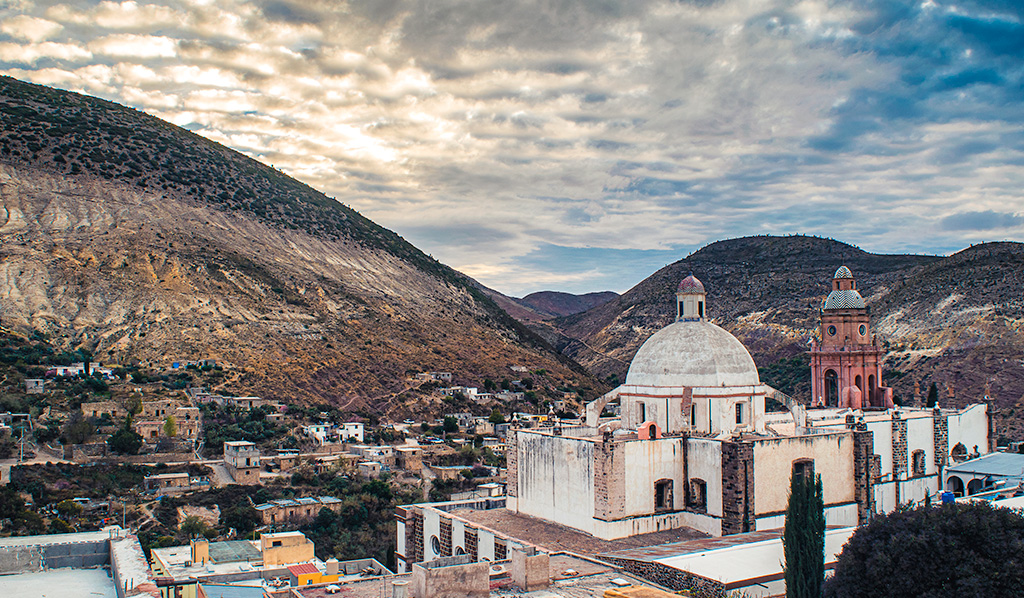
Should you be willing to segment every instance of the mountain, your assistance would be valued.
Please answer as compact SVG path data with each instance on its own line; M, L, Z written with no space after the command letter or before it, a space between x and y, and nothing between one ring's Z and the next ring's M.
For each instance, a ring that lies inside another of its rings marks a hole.
M582 312L604 304L618 297L618 294L610 291L588 293L581 295L552 291L542 291L529 294L519 299L518 303L522 304L543 315L550 317L566 316Z
M708 293L709 316L744 342L762 371L762 379L800 398L809 399L808 339L817 332L818 309L830 289L832 275L841 264L849 265L871 310L874 329L887 351L883 379L894 387L897 398L910 401L917 381L925 392L932 381L941 388L943 401L960 405L980 399L987 393L995 399L1000 434L1024 440L1024 381L1024 332L1021 328L1024 311L1020 290L1024 284L1024 245L1017 243L992 243L974 246L948 257L874 254L834 240L802 236L759 236L717 242L661 269L613 301L587 311L550 321L559 338L550 339L559 349L610 382L623 381L631 357L650 335L673 320L675 285L690 272L703 281Z
M61 346L90 349L101 361L166 365L171 361L210 358L230 365L229 390L306 403L325 402L366 413L423 411L431 408L407 374L427 370L452 371L457 382L478 384L483 378L510 378L513 364L544 371L543 385L579 387L585 397L604 390L578 364L562 356L500 308L467 277L429 257L398 236L342 204L266 165L149 115L110 102L1 77L0 82L0 315L5 325L42 330Z

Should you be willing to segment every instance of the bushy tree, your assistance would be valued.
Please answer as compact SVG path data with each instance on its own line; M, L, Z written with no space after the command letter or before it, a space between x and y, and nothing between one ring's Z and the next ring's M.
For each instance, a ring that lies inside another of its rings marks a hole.
M208 527L204 520L196 516L187 516L179 525L179 531L190 538L195 537L199 535L203 535L206 531Z
M928 390L926 406L930 408L935 407L938 401L938 390L935 382L932 382Z
M786 513L783 540L785 563L784 570L787 598L820 598L824 572L824 538L825 526L823 493L820 477L794 472L791 478L790 494Z
M109 437L107 442L109 449L116 453L133 455L137 454L143 443L143 437L126 427L119 430Z
M880 596L898 596L902 598L978 597L993 598L1017 598L1024 592L1024 517L1014 511L992 507L988 502L946 504L939 506L900 510L877 518L854 533L838 558L834 575L825 585L825 598L876 598Z
M505 423L505 419L503 415L497 407L494 407L488 419L489 422L493 424L500 424Z
M455 417L451 416L446 416L443 421L443 430L446 434L450 433L454 433L459 431L459 426L457 421Z
M177 432L176 422L174 416L168 415L164 422L163 427L164 434L168 437L172 437L176 436Z

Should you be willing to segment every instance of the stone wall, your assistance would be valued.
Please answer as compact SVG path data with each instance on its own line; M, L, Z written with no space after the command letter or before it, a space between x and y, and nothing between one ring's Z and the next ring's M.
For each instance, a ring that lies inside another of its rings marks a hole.
M949 451L948 419L942 413L940 407L936 407L933 411L934 457L934 461L937 468L940 472L947 462Z
M677 591L688 591L691 598L724 598L728 596L725 586L720 582L699 576L655 562L616 558L605 559L621 567L626 571L632 574Z
M625 462L624 445L613 441L610 433L604 435L603 440L596 448L594 459L594 518L608 521L621 518L625 511Z
M866 423L860 422L854 426L854 497L857 504L858 524L866 524L872 515L873 495L873 481L872 477L873 463L873 433L867 429Z
M892 417L892 448L893 470L894 478L907 473L907 422L902 419L898 411L894 411Z
M517 434L514 428L510 428L507 435L506 442L506 495L512 497L518 497L518 453Z
M754 467L753 444L749 442L735 441L723 441L722 446L722 505L723 509L722 534L726 535L751 531L754 527L755 518L754 507Z
M446 517L442 517L439 522L440 526L440 538L441 552L440 556L445 557L453 555L452 536L452 520Z

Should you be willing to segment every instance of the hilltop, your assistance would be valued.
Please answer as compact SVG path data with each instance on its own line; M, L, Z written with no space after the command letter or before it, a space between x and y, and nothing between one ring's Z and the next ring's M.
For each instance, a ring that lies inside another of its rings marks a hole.
M0 90L0 315L5 325L44 332L62 349L87 349L106 362L154 365L209 357L229 366L231 388L306 403L324 402L357 411L405 413L428 408L408 374L425 370L452 371L458 383L509 377L514 364L545 372L540 384L578 388L586 397L603 389L570 359L563 357L500 308L467 277L429 257L397 235L342 204L264 164L149 115L110 102L1 77Z
M672 321L676 284L691 271L706 285L710 317L744 342L760 368L764 380L800 398L809 394L808 339L816 333L819 309L838 265L849 265L870 308L874 330L888 352L883 378L894 387L897 398L908 402L913 396L915 380L925 389L933 381L940 387L943 400L963 404L982 399L986 392L996 400L1000 434L1024 440L1024 425L1017 420L1024 416L1024 333L1021 329L1024 306L1019 290L1024 284L1024 243L989 243L968 248L949 257L872 254L840 241L804 236L758 236L715 242L661 269L618 298L587 311L548 322L554 331L550 339L558 348L613 384L624 379L631 357L649 336Z

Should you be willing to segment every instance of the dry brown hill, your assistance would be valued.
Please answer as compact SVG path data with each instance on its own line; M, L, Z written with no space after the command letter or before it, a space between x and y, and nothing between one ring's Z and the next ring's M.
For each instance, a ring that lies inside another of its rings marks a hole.
M406 374L424 370L451 370L462 383L509 377L512 364L545 370L548 384L582 387L584 396L601 391L579 365L561 356L499 308L465 276L433 260L399 237L336 201L252 159L148 115L106 101L4 78L0 78L0 316L6 324L45 330L64 346L89 348L101 361L159 363L208 357L233 365L232 390L303 402L325 401L351 409L409 412L422 406Z

